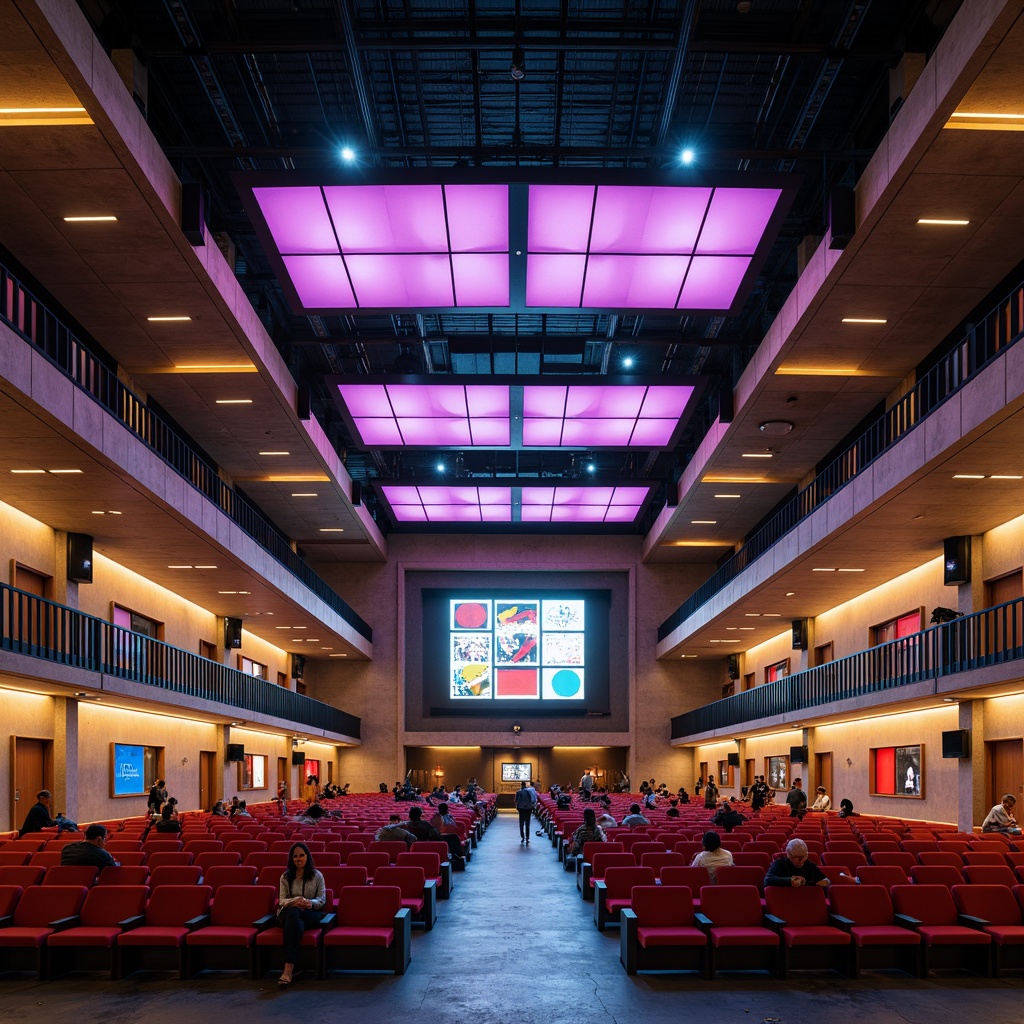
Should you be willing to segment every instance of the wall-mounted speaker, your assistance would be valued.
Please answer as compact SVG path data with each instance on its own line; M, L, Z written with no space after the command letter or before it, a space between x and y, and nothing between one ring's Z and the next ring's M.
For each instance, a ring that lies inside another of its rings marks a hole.
M734 416L734 404L733 391L731 387L725 386L719 390L718 403L719 407L718 414L719 422L723 424L732 423Z
M300 681L303 677L306 660L304 656L292 654L292 664L291 677Z
M943 542L944 550L944 584L948 586L962 584L970 582L970 536L947 537Z
M357 507L362 503L362 484L358 481L353 480L351 487L350 496L352 504Z
M242 619L229 617L225 619L225 638L224 643L226 648L232 648L237 649L242 647Z
M310 420L312 413L311 405L312 401L310 385L302 384L298 386L296 402L296 406L298 418L302 421L306 421Z
M225 759L228 763L240 762L244 761L244 744L234 743L227 744Z
M75 533L67 533L67 580L78 583L93 583L93 539L90 535Z
M830 234L829 249L843 249L851 241L856 229L856 206L854 189L846 186L836 186L831 190L829 207L830 215Z
M728 765L734 767L740 767L740 758L738 752L732 752L727 755Z
M805 619L792 620L792 649L802 651L808 649L809 636L808 621L805 617Z
M730 654L728 657L728 674L730 679L735 680L739 679L740 673L740 660L738 654Z
M791 764L806 764L808 759L808 746L792 746L790 749L790 760Z
M291 761L292 766L297 766L301 767L304 766L306 756L303 750L292 750Z
M942 731L942 758L969 759L971 755L970 750L970 730L964 729Z
M201 185L194 183L182 183L181 204L181 228L186 238L193 247L204 246L204 230L206 215L206 199L205 192Z
M666 483L665 488L666 506L670 508L678 507L679 501L679 489L678 482L674 479L670 478Z

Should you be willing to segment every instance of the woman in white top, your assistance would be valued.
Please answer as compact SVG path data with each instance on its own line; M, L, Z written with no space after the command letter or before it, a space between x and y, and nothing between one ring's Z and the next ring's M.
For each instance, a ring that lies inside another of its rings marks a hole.
M721 848L721 838L717 832L711 831L705 833L702 839L703 851L694 856L691 865L705 867L708 871L711 884L717 884L716 875L716 868L724 866L734 866L734 861L731 851Z
M817 798L810 808L810 811L825 812L831 809L831 801L824 786L818 786L816 789Z
M278 985L283 988L292 984L294 966L305 929L319 927L326 902L326 890L323 876L315 867L309 850L305 843L298 842L292 845L289 855L289 865L280 878L279 893L278 923L283 928L284 966Z

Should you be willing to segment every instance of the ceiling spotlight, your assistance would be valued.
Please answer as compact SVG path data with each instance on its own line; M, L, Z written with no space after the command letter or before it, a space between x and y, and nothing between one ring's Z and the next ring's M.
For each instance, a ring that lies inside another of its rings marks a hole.
M589 462L586 466L586 472L589 474L594 474L596 471L596 466L593 462Z
M526 75L524 51L519 43L515 43L513 50L510 68L510 76L513 81L518 83L525 79Z
M624 357L623 364L622 364L624 368L629 369L633 367L634 361L632 357Z
M512 730L514 734L518 735L522 732L523 728L520 722L517 721L512 724Z
M783 436L789 433L795 428L793 422L779 420L765 421L759 425L759 431L766 436Z
M683 164L687 166L691 165L693 162L695 157L695 153L693 149L688 147L681 150L680 159Z
M350 146L345 146L341 148L340 153L341 159L346 163L352 163L355 159L355 152Z
M442 461L440 461L436 464L435 469L437 473L444 473L446 470L446 464Z

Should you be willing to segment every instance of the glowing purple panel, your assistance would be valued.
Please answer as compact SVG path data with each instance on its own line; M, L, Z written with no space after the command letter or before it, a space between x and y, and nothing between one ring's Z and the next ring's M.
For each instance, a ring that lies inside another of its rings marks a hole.
M332 307L355 308L356 301L340 256L320 255L293 255L282 258L302 305L307 308L319 308Z
M529 190L528 249L529 253L582 253L586 251L594 201L595 186L585 185L564 186L550 185L530 185Z
M400 418L397 422L405 445L430 446L440 446L469 445L471 440L468 421L464 419L422 418Z
M640 505L612 505L607 511L604 522L630 522L634 521L640 509Z
M350 414L354 417L367 416L381 416L390 414L390 407L385 386L381 384L341 384L338 389Z
M603 508L607 506L612 499L614 487L558 487L555 492L554 502L559 505L599 505Z
M463 385L445 384L440 385L402 384L386 385L395 416L424 417L465 417L467 413L465 389Z
M354 423L363 444L368 446L397 445L403 444L403 440L399 431L398 426L393 418L355 418Z
M469 424L471 439L471 444L475 446L508 446L511 441L509 420L496 419L470 419Z
M555 505L552 510L551 522L601 522L605 519L606 506L585 506L579 505L563 506Z
M561 419L565 409L568 389L564 386L536 386L528 385L523 388L524 398L524 417L553 418Z
M531 254L527 262L526 275L526 306L564 306L579 307L582 290L586 260L585 255L553 255Z
M427 521L427 516L425 511L421 505L401 505L397 506L393 505L391 510L394 512L396 520L400 522L411 522L418 521L423 522Z
M418 488L413 486L387 485L382 488L384 494L390 505L419 504L420 502Z
M503 505L508 506L511 502L511 487L482 487L477 489L479 497L480 504L484 506L493 505Z
M650 489L647 487L637 487L623 486L621 487L616 487L610 503L614 506L619 505L629 505L640 506L646 499Z
M441 185L362 185L358 186L329 186L323 188L343 253L447 253L448 245Z
M448 254L430 255L346 255L346 263L361 307L379 307L452 306L454 301Z
M476 306L508 306L510 290L509 283L509 258L507 253L488 254L454 254L451 259L455 285L455 302L459 307Z
M647 388L642 385L628 385L612 387L580 385L570 387L565 409L565 417L613 418L635 418L639 413Z
M538 487L528 486L521 489L521 501L523 506L530 505L551 505L554 499L554 487Z
M522 522L549 522L551 519L551 505L527 505L523 504L520 517Z
M559 419L523 419L523 442L526 447L559 447L562 442L562 429L563 421Z
M481 519L479 505L447 505L443 504L437 505L427 504L425 507L429 521L434 522L479 522Z
M467 385L465 389L470 417L503 417L507 419L509 412L509 388L504 385Z
M507 252L509 247L508 236L508 185L446 185L445 193L451 248L452 252Z
M714 256L694 256L678 305L680 309L708 310L727 309L732 303L750 263L750 257Z
M640 413L640 418L661 418L674 417L678 419L682 414L693 392L693 388L688 386L664 386L656 385L648 388Z
M631 447L668 447L671 442L672 435L678 424L678 418L672 420L650 419L642 419L637 421L631 440Z
M321 191L318 187L257 188L253 191L279 252L283 254L302 253L338 253L338 244L327 211Z
M453 505L478 505L478 497L477 488L470 486L458 486L435 485L431 486L420 486L418 489L420 500L426 505L448 504Z
M622 447L629 446L636 421L631 419L602 419L598 420L568 419L564 422L561 445L567 447L589 447L612 446Z
M751 255L756 251L773 212L781 196L781 189L720 188L715 191L706 220L701 231L696 251L703 254Z
M511 522L511 507L508 503L503 505L483 505L480 510L482 520L486 522Z
M599 186L590 249L590 253L642 253L659 254L692 252L697 239L712 190L708 188L641 187L634 186Z
M645 308L673 308L689 261L687 256L648 255L642 256L594 255L588 259L582 306L588 307ZM563 300L562 305L569 305L568 301Z

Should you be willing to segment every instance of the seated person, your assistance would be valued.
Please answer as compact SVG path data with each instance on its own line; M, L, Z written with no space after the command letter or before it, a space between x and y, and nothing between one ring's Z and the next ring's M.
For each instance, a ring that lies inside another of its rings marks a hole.
M337 796L341 797L345 797L349 795L349 791L351 784L350 782L346 782L340 790L338 790Z
M982 824L982 832L1021 835L1021 830L1012 812L1016 802L1015 797L1011 794L1005 794L1001 799L1001 803L992 807Z
M723 800L720 808L712 819L712 824L723 827L727 833L730 833L734 827L743 823L747 820L746 816L736 810L728 800Z
M159 833L180 833L182 830L181 822L177 820L174 806L169 802L162 808L160 820L156 824L155 831Z
M247 811L246 801L239 801L238 805L234 812L233 817L236 818L250 818L253 816Z
M422 809L416 805L409 809L408 820L402 823L402 828L413 835L417 840L442 841L442 837L440 833L433 825L422 818Z
M110 866L120 866L118 862L106 851L105 846L108 835L106 827L100 824L92 824L86 829L84 841L64 844L61 850L61 864L94 866L100 869Z
M765 877L765 886L792 886L815 885L826 888L830 885L829 880L818 867L809 859L807 845L801 839L791 839L786 846L786 856L773 861Z
M673 796L670 800L670 806L666 812L666 817L673 818L680 818L680 813L678 807L679 800Z
M696 853L691 862L691 866L706 867L712 885L716 884L716 868L723 866L734 866L734 861L731 851L723 849L721 845L721 839L717 832L707 831L702 838L702 852Z
M391 814L389 820L389 824L382 827L375 833L375 841L404 841L408 849L417 838L404 828L401 817L396 814Z
M441 839L447 843L449 848L449 859L452 863L454 870L462 870L465 866L464 848L458 830L456 819L451 815L449 806L446 802L442 802L437 805L437 811L430 820L430 824L441 834Z
M839 818L846 818L852 816L858 816L854 809L852 801L847 798L843 798L840 802Z
M578 827L573 834L570 843L570 855L578 856L582 853L584 842L606 842L606 836L601 826L597 824L595 809L587 807L583 813L584 823Z
M52 827L58 824L57 820L51 817L49 810L52 798L50 791L44 789L37 793L37 802L29 810L19 833L19 837L29 833Z
M226 808L223 800L218 800L213 806L210 813L216 816L221 816L228 817L229 813Z
M649 825L650 821L642 814L639 804L633 803L630 808L630 813L622 819L622 825L632 828L642 825Z
M827 812L831 807L831 801L824 786L818 786L816 789L816 798L810 809L816 812Z
M299 816L299 820L304 822L316 824L322 818L328 816L328 812L318 802L314 802Z

